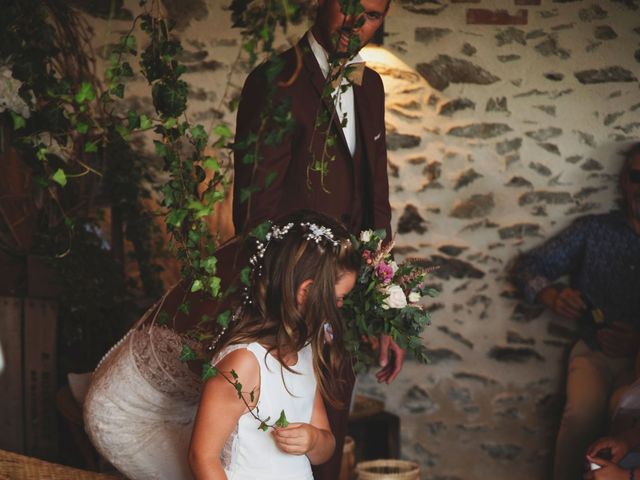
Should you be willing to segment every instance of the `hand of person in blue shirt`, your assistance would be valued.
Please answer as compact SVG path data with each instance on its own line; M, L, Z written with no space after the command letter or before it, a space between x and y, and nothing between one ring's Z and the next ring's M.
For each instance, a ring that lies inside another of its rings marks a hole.
M599 330L596 334L598 344L602 350L607 356L614 357L627 357L636 354L640 347L640 332L627 323L617 322L613 322L610 327Z
M554 286L549 286L540 291L537 297L537 300L559 315L572 320L578 319L587 308L579 290L566 287L559 289Z

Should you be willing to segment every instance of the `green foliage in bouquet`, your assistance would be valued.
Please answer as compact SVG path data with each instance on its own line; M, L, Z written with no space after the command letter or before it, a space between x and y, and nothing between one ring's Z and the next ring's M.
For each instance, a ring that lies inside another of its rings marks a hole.
M371 347L374 337L381 335L389 335L401 347L421 362L428 363L428 358L421 337L424 330L430 323L430 313L420 301L424 296L435 297L439 292L425 284L425 280L430 270L407 262L398 265L391 256L394 240L383 246L385 232L381 230L373 231L368 230L361 233L360 239L351 238L363 260L354 288L346 298L342 309L344 318L347 324L346 335L347 348L354 358L356 371L361 371L373 365L377 365L377 356Z

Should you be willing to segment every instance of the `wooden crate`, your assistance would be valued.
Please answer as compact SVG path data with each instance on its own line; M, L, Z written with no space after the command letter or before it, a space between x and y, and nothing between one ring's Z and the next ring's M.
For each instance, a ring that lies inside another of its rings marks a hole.
M0 450L7 450L20 453L24 453L24 415L22 341L22 299L11 297L0 297L0 337L5 363L5 370L0 376Z
M55 397L57 389L56 368L56 346L57 302L50 300L27 298L24 302L24 374L23 378L24 392L25 422L25 452L29 455L44 459L56 459L58 447L57 434L57 417Z
M0 338L5 359L5 370L0 376L0 449L51 459L56 457L58 448L57 435L57 416L55 396L57 390L56 357L57 302L51 300L10 297L0 297Z

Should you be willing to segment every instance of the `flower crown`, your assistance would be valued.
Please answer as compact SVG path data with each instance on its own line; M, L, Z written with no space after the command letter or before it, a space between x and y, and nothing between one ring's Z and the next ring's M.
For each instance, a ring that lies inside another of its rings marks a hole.
M264 242L256 238L256 253L250 257L249 262L252 268L252 273L260 276L262 271L262 259L269 245L272 240L280 240L286 236L295 225L292 221L281 227L274 224L266 235ZM300 222L299 226L307 230L302 235L307 241L311 241L318 245L323 241L328 243L335 247L339 246L340 242L336 240L331 229L325 226L309 222Z

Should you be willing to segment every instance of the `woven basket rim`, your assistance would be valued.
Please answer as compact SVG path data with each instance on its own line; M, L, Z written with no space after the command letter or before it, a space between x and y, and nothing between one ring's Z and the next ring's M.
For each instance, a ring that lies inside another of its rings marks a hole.
M356 466L356 471L359 479L394 480L410 480L417 479L420 471L419 464L413 461L396 459L378 459L360 462ZM390 473L366 471L366 469L373 467L403 467L407 469L405 471Z

